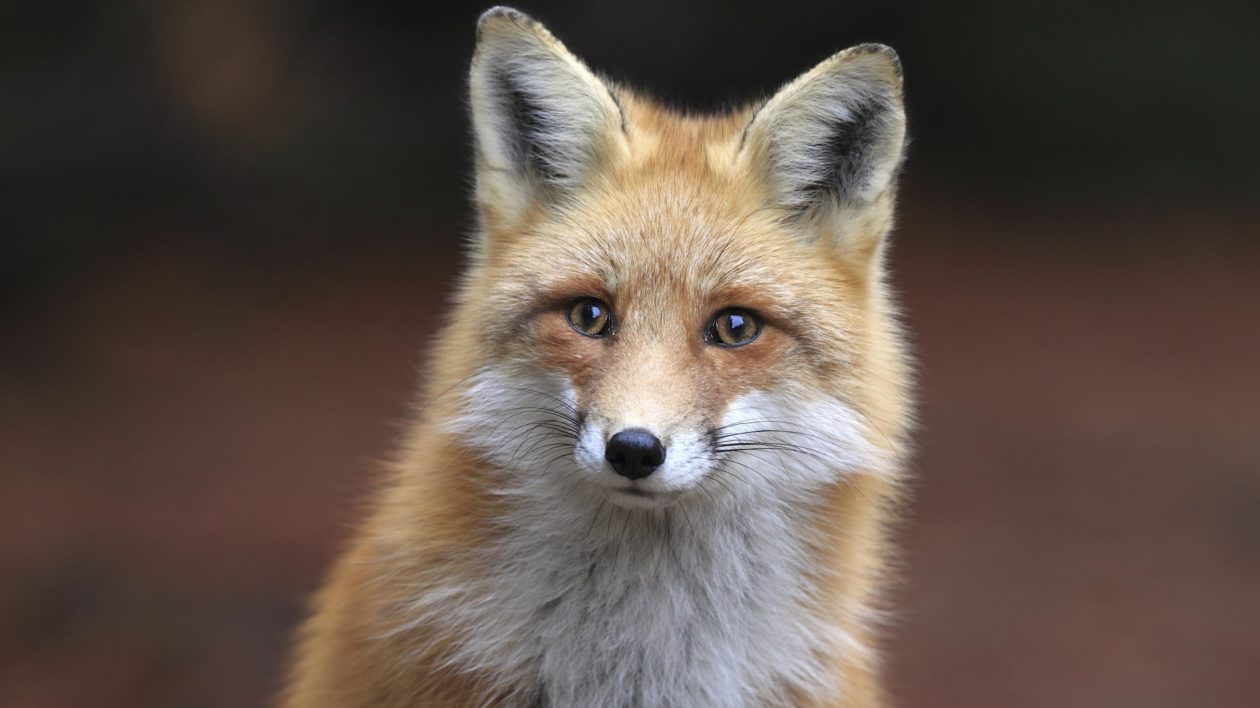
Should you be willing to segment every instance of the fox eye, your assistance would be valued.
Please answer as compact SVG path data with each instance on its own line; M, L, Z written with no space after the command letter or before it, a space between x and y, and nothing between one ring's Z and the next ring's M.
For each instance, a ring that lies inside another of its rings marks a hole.
M752 341L760 334L761 324L757 317L749 311L737 307L720 311L710 324L708 336L711 343L725 347L735 347L744 345Z
M613 324L609 308L604 302L593 298L583 298L572 303L567 310L567 318L572 328L582 335L590 337L604 337L611 334Z

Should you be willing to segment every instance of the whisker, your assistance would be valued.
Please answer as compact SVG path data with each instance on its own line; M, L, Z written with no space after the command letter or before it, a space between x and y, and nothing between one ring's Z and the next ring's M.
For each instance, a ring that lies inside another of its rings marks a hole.
M724 481L720 475L710 475L709 477L726 488L729 493L735 496L735 490L731 487ZM714 472L719 470L722 468L714 468Z
M590 538L596 523L607 503L607 499L602 499L599 504L594 515L593 514L591 523L584 535L585 538Z
M623 527L617 544L618 550L623 546L625 537L629 527L630 517L630 513L625 513L623 516Z
M683 504L678 507L681 511L686 522L691 529L693 536L699 539L699 535L693 523L687 510L687 505Z
M806 437L823 442L830 445L835 442L827 438L818 434L800 430L796 430L784 428L762 428L758 429L723 434L713 438L718 441L749 435L768 434L774 433L792 435Z
M514 390L529 393L547 398L556 402L564 406L575 413L579 412L576 406L570 402L556 395L530 388L501 385L500 388L508 390Z
M522 448L529 442L531 447L524 449L527 456L536 447L555 433L534 434L532 431L537 430L539 426L535 425L530 427L530 433L523 436L515 449L509 459L513 463L521 458Z
M768 485L772 484L770 479L754 467L736 459L728 457L722 461L725 463L737 464L751 472L757 476Z
M790 444L774 442L751 442L747 443L730 443L714 447L715 451L724 453L728 452L764 450L785 452L789 452L808 456L824 464L836 462L835 460L816 451Z

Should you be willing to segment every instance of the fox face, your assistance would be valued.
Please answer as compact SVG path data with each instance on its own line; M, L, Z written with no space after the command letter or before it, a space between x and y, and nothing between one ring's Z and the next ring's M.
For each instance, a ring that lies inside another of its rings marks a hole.
M891 49L869 44L834 55L761 104L718 117L679 116L596 76L535 21L514 11L496 8L482 17L470 83L477 162L476 197L480 220L472 268L461 290L454 347L483 353L472 360L454 430L524 486L559 486L620 507L663 508L687 499L721 504L806 494L846 473L878 470L895 451L903 398L895 326L883 287L882 242L891 225L894 184L905 142L900 67Z
M888 521L895 509L909 417L908 375L882 265L904 139L900 69L891 49L866 44L832 56L764 101L721 116L682 116L595 75L537 23L516 11L496 7L481 18L470 80L478 225L450 324L437 340L424 416L412 429L379 507L333 575L308 628L288 705L881 705L875 650Z

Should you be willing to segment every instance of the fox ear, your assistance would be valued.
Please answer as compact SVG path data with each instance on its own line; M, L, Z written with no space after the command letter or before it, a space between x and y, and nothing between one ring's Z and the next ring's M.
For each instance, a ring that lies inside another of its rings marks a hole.
M902 159L905 137L905 125L900 64L894 50L883 45L867 44L839 52L784 87L756 111L744 129L740 150L746 164L761 171L775 205L797 214L828 212L845 219L870 217L869 211L890 212L891 188Z
M477 192L480 205L497 209L504 218L523 214L535 200L580 188L597 165L625 146L625 119L620 105L611 90L539 23L512 8L496 7L484 13L478 22L477 45L470 74L470 99L477 154Z

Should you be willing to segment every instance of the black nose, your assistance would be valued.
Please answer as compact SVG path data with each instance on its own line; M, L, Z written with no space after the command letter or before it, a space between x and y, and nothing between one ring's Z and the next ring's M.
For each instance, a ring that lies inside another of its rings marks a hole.
M644 429L632 428L617 432L607 443L605 457L617 474L635 480L647 477L664 462L666 451L660 440L653 434Z

